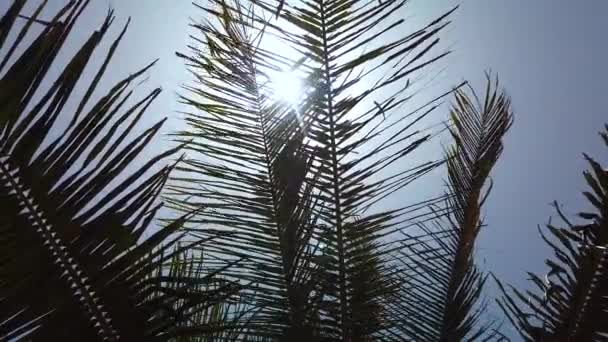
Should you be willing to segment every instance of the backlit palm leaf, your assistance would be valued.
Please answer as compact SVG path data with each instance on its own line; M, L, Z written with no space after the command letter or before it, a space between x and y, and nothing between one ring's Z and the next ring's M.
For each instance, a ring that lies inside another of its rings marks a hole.
M201 48L192 47L190 56L179 55L186 59L197 82L196 87L188 87L190 95L181 99L195 111L185 114L189 129L176 134L179 141L187 142L188 158L178 165L176 174L166 193L169 202L176 208L187 212L198 206L207 208L200 214L188 221L187 228L195 238L217 237L215 242L204 247L208 258L216 259L218 267L237 258L243 259L233 273L224 273L227 277L249 285L248 292L241 294L244 305L254 308L255 315L247 318L251 337L277 339L283 336L313 335L309 295L313 289L314 263L312 257L315 201L310 198L312 187L308 184L310 159L304 140L305 123L285 104L271 101L264 86L265 70L272 68L289 68L290 62L257 46L261 34L255 25L254 11L236 2L217 1L202 9L212 15L209 21L194 25L201 35ZM228 231L234 234L226 235L217 234Z
M318 174L317 189L326 209L321 212L322 222L329 228L324 255L327 261L323 301L321 307L323 337L331 339L360 341L378 338L392 338L387 334L391 325L390 313L382 305L395 289L393 273L387 265L390 258L385 239L392 232L399 229L408 214L413 216L411 206L387 210L382 205L384 199L434 168L441 162L406 163L404 159L430 138L431 134L413 127L435 109L435 102L424 104L409 112L404 109L412 95L410 79L447 54L431 52L440 40L436 36L447 24L450 11L421 29L395 39L389 38L391 33L403 28L404 21L394 16L407 6L407 1L322 1L285 3L278 23L269 25L309 59L306 64L310 74L309 81L313 89L301 108L304 116L311 121L307 136L317 145L312 172ZM276 1L255 1L262 7L272 10Z
M424 201L392 210L378 210L380 201L439 165L441 161L395 166L430 138L432 134L412 128L436 108L435 100L404 113L399 111L411 96L410 77L445 56L429 52L439 43L436 36L447 24L448 13L408 36L387 43L374 34L400 28L403 20L385 24L407 1L368 2L350 1L303 2L301 7L285 4L278 21L267 21L263 13L276 14L275 2L255 1L256 9L233 2L215 1L207 9L211 22L195 26L201 35L187 60L198 83L184 102L199 111L185 114L191 130L177 133L180 141L188 142L189 158L178 166L180 174L174 178L167 196L176 208L186 211L201 204L208 209L187 224L193 236L208 237L197 231L206 227L235 233L221 243L208 246L209 253L218 257L219 265L237 257L245 258L238 272L229 276L245 280L256 286L256 296L250 304L261 308L250 324L259 326L258 334L272 338L315 337L351 341L386 337L389 325L381 304L395 289L395 278L386 263L389 249L384 238L400 228L407 215L427 205ZM269 69L287 69L295 67L305 74L307 94L295 110L268 99L263 74ZM284 40L302 54L297 62L264 48L262 32ZM361 51L373 43L380 43L366 52Z

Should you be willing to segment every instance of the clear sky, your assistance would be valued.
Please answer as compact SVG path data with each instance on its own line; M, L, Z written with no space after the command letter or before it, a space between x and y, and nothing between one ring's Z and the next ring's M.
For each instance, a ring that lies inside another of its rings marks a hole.
M563 0L414 0L402 13L414 22L427 21L460 2L461 7L453 16L454 23L443 36L444 47L455 50L446 64L447 68L434 82L437 87L448 87L466 79L478 87L483 85L483 72L490 68L499 75L502 84L512 97L516 121L507 137L503 157L496 167L493 178L496 186L485 210L487 227L482 233L478 254L486 269L492 270L505 281L519 285L525 284L527 271L541 271L548 251L536 231L537 224L545 223L553 211L549 204L553 199L563 203L566 212L572 214L588 206L581 194L584 184L581 172L586 166L580 153L586 152L603 161L608 149L604 148L597 134L607 118L603 102L604 80L608 79L608 47L605 36L608 31L608 1L598 0L567 1ZM182 62L173 55L176 50L185 51L189 40L188 17L199 19L202 13L194 8L188 0L93 0L89 12L103 14L112 6L118 17L113 32L117 32L128 16L132 16L132 25L112 66L107 85L157 57L161 59L144 87L160 85L165 90L148 115L170 117L167 131L180 125L179 117L175 113L179 108L175 100L179 85L190 81ZM82 28L92 28L101 24L102 17L85 16L87 21L81 21ZM64 0L49 0L50 8L63 4ZM1 13L11 1L2 0L0 6ZM433 182L441 186L441 174ZM91 31L84 29L80 41Z

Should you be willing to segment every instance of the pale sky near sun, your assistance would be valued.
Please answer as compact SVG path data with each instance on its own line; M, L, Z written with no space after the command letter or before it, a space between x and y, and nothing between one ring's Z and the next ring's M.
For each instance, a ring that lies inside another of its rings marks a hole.
M608 1L598 0L567 1L563 0L414 0L403 11L403 15L418 26L461 2L461 8L452 16L453 24L442 36L443 48L455 50L445 64L446 69L428 90L433 95L433 91L454 85L465 79L470 80L478 88L483 86L483 72L489 68L496 73L512 98L515 112L515 123L506 139L504 154L493 175L494 188L485 210L486 229L482 231L478 251L479 261L484 269L490 270L507 282L520 286L526 284L526 271L542 271L548 250L539 237L535 226L545 223L553 211L549 204L553 199L563 203L566 212L572 214L589 207L580 192L585 189L582 171L586 166L580 153L586 152L607 163L607 149L596 134L607 120L602 82L608 79L608 48L605 35L608 30ZM88 13L99 13L99 18L85 15L75 39L80 42L90 33L90 29L99 26L108 8L115 7L117 19L112 32L117 33L128 16L132 16L132 24L110 70L106 86L156 58L160 59L144 87L160 85L165 90L148 114L155 117L170 116L166 132L180 126L176 97L180 84L191 81L182 62L173 55L175 51L187 51L189 17L199 19L203 13L193 7L188 0L92 0ZM425 183L428 189L441 189L443 174L437 173ZM0 13L4 12L11 0L1 0ZM49 0L51 7L57 8L64 0ZM447 115L445 110L437 115Z

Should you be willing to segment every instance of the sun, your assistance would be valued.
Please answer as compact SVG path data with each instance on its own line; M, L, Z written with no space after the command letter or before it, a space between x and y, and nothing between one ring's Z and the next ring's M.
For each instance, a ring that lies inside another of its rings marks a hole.
M284 101L293 105L297 104L301 101L304 94L303 89L303 84L301 75L296 71L289 71L287 72L277 72L269 75L269 85L272 99L279 101Z

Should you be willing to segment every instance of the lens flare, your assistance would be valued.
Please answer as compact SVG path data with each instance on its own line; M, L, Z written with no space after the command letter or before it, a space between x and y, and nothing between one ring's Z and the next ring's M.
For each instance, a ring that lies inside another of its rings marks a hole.
M303 96L303 90L301 77L295 72L278 72L270 75L270 85L272 96L275 100L284 101L294 105L299 103Z

